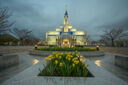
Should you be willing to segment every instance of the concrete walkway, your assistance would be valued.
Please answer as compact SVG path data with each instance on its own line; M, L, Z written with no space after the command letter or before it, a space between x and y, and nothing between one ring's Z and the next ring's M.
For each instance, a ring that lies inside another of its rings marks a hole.
M20 59L20 64L14 67L7 69L0 73L0 83L7 82L5 81L11 78L14 77L23 71L24 71L29 68L36 64L40 61L44 62L43 61L43 58L41 57L31 56L27 54L29 53L26 52L22 53L15 53L19 55ZM120 78L128 83L128 70L123 69L114 65L114 55L116 54L106 54L105 56L101 57L88 57L87 59L94 64L96 64L96 67L101 68L102 68L108 71L114 75L118 78Z
M50 77L44 76L46 77L41 77L37 76L39 73L39 68L42 69L44 68L43 64L47 64L43 61L43 57L37 57L35 58L41 62L36 62L35 64L21 72L8 80L2 83L2 85L127 85L127 83L121 79L117 77L114 75L112 74L114 73L109 72L100 65L100 63L98 64L99 60L96 64L94 64L93 59L88 59L87 63L88 65L88 67L89 71L96 77L83 78L85 77Z
M114 56L115 54L106 53L106 55L102 57L94 57L96 58L92 57L88 58L90 57L86 58L94 62L97 66L105 69L112 73L116 76L122 79L127 82L128 82L128 70L126 69L120 68L122 67L115 66L114 60L115 62Z
M30 57L27 52L23 52L25 53L11 53L13 54L17 54L19 57L19 64L4 70L0 72L0 83L1 83L6 80L14 76L20 72L33 65L34 61L35 57L34 59L31 55Z

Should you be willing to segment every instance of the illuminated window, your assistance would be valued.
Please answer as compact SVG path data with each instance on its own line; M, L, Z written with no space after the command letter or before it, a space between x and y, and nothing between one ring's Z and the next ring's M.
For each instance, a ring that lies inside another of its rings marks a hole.
M64 28L64 32L68 32L68 27L66 25Z

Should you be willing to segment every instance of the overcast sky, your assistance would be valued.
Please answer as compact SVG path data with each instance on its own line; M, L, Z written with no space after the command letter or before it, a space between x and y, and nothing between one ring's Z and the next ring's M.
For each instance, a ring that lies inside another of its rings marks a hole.
M9 19L16 21L15 26L19 28L23 28L25 27L33 31L36 35L40 37L43 35L45 35L44 33L49 30L54 30L62 24L63 24L63 21L65 9L65 4L69 5L68 6L69 21L73 26L73 28L77 28L77 30L83 30L87 32L87 34L91 36L91 39L95 40L99 39L99 36L104 32L102 32L104 28L106 28L112 25L126 25L128 28L128 0L0 0L0 8L3 7L8 7L11 13L12 13L12 17Z

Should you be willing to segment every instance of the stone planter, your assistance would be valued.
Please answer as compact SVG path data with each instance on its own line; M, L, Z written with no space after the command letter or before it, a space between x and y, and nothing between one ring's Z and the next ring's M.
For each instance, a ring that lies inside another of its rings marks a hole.
M104 56L105 55L104 52L100 51L80 51L80 55L81 55L85 57L93 57ZM49 55L53 52L55 51L43 51L31 50L33 51L29 51L30 56L31 55L40 56L44 56L45 57ZM59 52L70 52L68 51L56 51Z
M39 73L39 68L42 69L45 67L41 64L46 64L45 62L41 60L42 61L35 65L34 65L20 73L8 80L1 84L2 85L127 85L127 83L122 80L111 73L100 67L98 67L92 62L88 60L87 61L87 62L89 66L88 65L88 70L95 76L93 77L57 77L53 76L51 77L45 76L41 77L43 76L37 76Z
M18 55L10 54L6 54L1 56L0 57L0 71L7 68L18 64L19 63L19 59Z
M128 55L124 55L118 54L119 55L115 55L115 65L119 66L123 68L128 69Z

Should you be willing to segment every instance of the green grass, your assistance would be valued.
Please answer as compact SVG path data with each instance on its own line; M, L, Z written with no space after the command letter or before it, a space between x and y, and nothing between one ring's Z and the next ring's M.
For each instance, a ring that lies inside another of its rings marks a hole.
M71 67L68 68L68 67L65 67L65 68L60 68L56 66L51 64L48 64L42 71L40 70L40 72L38 76L64 76L64 77L87 77L88 76L88 70L83 68L81 65L80 67L72 68ZM79 69L79 70L76 70ZM68 69L68 70L67 70Z
M43 47L39 47L35 50L44 51L77 51L75 50L80 51L98 51L94 48L85 48L79 47L71 48L67 48L55 47L46 47L48 48Z

